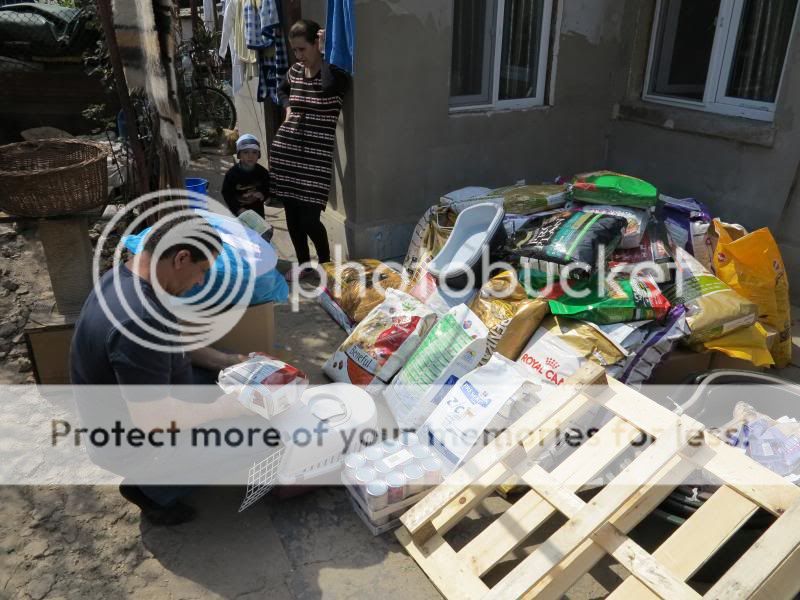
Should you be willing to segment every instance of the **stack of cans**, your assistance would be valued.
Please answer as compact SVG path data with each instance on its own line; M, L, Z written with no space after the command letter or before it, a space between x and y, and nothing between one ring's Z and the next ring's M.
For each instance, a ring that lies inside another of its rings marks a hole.
M417 434L406 432L397 440L388 440L347 455L344 462L345 476L362 498L371 513L383 510L440 483L442 479L442 462L432 453L428 447L420 444Z

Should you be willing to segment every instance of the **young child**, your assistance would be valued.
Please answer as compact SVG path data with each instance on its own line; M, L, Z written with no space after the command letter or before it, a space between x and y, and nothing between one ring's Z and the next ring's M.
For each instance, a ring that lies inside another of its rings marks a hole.
M264 202L269 198L270 178L269 171L257 163L261 155L260 144L257 138L250 134L244 134L237 139L236 148L238 162L229 169L225 176L222 188L222 195L230 211L236 216L247 210L253 210L263 218L265 217Z

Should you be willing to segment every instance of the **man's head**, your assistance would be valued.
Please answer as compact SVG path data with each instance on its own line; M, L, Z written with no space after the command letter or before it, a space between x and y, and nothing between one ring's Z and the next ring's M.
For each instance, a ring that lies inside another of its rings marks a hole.
M290 30L289 36L291 45L296 60L305 66L314 66L319 64L322 60L322 54L319 42L319 35L321 28L319 24L311 20L301 19L294 23Z
M238 138L236 145L237 154L241 167L247 170L253 170L261 155L260 148L260 143L256 137L250 134L244 134Z
M206 220L197 215L168 216L155 224L146 238L143 249L146 260L156 259L154 275L163 289L169 294L178 296L191 289L194 285L203 283L206 273L210 268L211 264L222 251L222 242L220 236Z

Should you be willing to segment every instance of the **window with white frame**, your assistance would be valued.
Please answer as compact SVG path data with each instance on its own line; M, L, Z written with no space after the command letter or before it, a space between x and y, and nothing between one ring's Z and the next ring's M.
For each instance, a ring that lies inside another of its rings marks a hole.
M658 0L643 99L736 116L772 121L780 90L788 49L796 18L798 0Z
M553 0L454 0L453 40L450 85L451 107L520 108L544 104L553 6Z

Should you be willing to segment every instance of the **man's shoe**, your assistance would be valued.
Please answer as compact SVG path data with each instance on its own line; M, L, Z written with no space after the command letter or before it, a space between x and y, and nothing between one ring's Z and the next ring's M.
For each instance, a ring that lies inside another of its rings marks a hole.
M159 505L145 495L138 486L121 484L119 487L120 494L128 501L134 504L140 508L143 516L147 521L154 525L163 526L171 526L178 525L192 521L196 517L196 513L195 509L179 501L165 507Z

